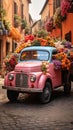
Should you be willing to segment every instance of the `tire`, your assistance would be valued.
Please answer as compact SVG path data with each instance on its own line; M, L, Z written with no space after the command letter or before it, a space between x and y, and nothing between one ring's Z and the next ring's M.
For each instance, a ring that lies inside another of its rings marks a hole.
M66 94L70 94L71 90L71 80L70 82L64 85L64 93Z
M51 99L52 92L51 83L50 82L46 82L45 87L43 91L40 95L40 102L44 104L49 103Z
M7 90L7 96L9 100L10 101L12 102L16 101L19 95L19 93L15 91Z

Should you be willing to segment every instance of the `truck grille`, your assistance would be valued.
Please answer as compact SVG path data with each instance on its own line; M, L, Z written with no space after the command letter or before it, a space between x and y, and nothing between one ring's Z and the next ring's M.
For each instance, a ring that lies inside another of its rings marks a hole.
M28 87L28 75L24 74L16 74L16 87Z

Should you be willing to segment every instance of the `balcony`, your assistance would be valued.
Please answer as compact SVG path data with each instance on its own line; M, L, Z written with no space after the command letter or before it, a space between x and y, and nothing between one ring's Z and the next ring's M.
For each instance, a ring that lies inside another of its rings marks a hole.
M0 36L7 35L9 34L9 30L6 29L4 23L3 25L3 21L0 21Z

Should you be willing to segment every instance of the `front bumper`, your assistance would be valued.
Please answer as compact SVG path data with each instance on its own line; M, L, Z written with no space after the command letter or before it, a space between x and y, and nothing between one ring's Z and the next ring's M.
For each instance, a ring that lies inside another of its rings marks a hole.
M40 88L26 88L14 87L9 86L5 87L7 86L2 86L3 89L12 90L13 91L17 91L23 93L42 93L44 91Z

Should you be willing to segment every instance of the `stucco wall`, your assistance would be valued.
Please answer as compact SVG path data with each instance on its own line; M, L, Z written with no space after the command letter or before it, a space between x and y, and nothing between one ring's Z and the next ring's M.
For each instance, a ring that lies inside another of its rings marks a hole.
M24 17L26 18L28 25L29 23L29 5L28 0L23 0L25 1L24 4Z
M6 15L7 13L6 18L6 19L11 22L12 25L12 10L13 2L12 4L13 0L3 0L3 7L6 11Z
M6 15L7 14L5 18L6 20L10 21L11 25L14 26L14 1L15 1L18 7L18 15L21 15L21 3L25 4L24 5L24 18L26 18L28 24L29 22L29 1L27 0L4 0L2 1L3 7L6 11ZM3 59L6 55L6 42L7 42L11 43L9 44L9 48L8 52L12 52L12 38L5 36L0 36L0 38L2 41L0 44L1 44L0 49L1 50L0 57L0 66L2 64L3 60ZM19 26L18 30L21 31Z
M48 0L48 2L43 11L41 14L41 20L46 20L47 16L49 17L53 16L53 0Z
M41 15L41 20L46 20L47 17L49 13L49 5L47 4L44 9ZM48 1L48 3L49 3L49 2Z

